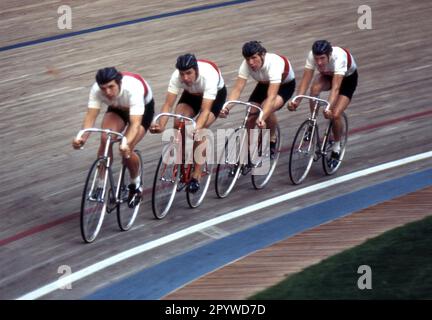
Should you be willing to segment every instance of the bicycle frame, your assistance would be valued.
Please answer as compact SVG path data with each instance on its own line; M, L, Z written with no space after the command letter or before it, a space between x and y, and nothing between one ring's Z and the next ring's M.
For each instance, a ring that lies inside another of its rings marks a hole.
M109 155L109 151L113 144L121 141L122 144L126 144L126 140L125 136L121 133L109 129L89 128L78 131L76 139L80 139L84 133L89 133L94 132L107 134L107 139L103 156L99 157L105 161L105 165L107 170L105 171L104 182L105 183L109 180L111 186L116 186L115 193L112 187L110 190L111 192L112 199L115 199L115 204L113 207L107 206L107 211L110 212L118 205L119 205L121 201L119 196L120 192L121 182L124 175L124 169L122 165L119 176L117 186L114 182L114 177L111 166L112 166L112 160ZM94 188L96 182L94 178L90 191L91 193ZM102 194L102 202L105 198L105 194ZM104 185L104 190L106 190L106 185ZM83 150L83 147L79 148Z
M245 117L244 117L242 125L238 128L246 128L246 124L249 117L250 113L253 108L257 109L259 112L259 119L261 120L263 116L263 109L259 106L252 103L235 100L229 100L231 101L226 101L223 106L222 109L223 110L230 104L235 104L239 105L239 104L247 107L247 109L245 113Z
M160 117L164 116L179 119L180 121L175 139L175 144L179 143L181 138L181 153L182 160L180 166L180 181L185 185L190 182L190 176L192 169L192 164L185 165L186 155L186 151L185 147L186 143L185 121L191 121L194 130L196 127L196 121L192 118L178 114L170 113L161 113L154 118L153 122L156 123ZM177 166L173 168L176 170Z
M317 130L318 140L317 142L319 147L319 156L324 156L327 154L324 150L325 141L327 140L329 132L325 132L323 137L322 144L319 134L318 126L317 121L318 113L321 106L321 104L325 104L325 111L327 111L328 110L330 105L328 101L315 97L304 95L297 95L299 96L295 96L292 100L294 102L299 98L303 98L314 101L314 107L311 114L308 118L308 120L312 122L312 126L313 128L311 134L312 138L315 133L315 130ZM309 149L311 146L310 144Z
M256 109L260 112L259 113L258 119L261 120L263 116L263 109L259 106L255 104L249 102L245 102L237 100L232 100L225 102L222 108L222 110L223 110L230 104L242 105L246 107L245 115L242 124L237 128L238 130L247 129L247 130L252 129L247 127L247 123L250 113L252 109ZM242 146L241 150L243 150L243 147L246 137L244 134L241 142L241 146ZM249 158L249 154L248 152L248 156ZM239 153L242 154L242 152Z

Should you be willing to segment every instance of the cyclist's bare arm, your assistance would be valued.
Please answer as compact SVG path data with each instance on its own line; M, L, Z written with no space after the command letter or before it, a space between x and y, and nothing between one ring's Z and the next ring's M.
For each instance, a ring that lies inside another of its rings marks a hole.
M174 93L167 92L166 98L164 103L161 109L161 113L165 113L170 112L177 98L177 94L172 94ZM161 117L158 123L152 123L151 127L150 128L150 132L155 133L160 133L164 131L168 118L166 117Z
M196 122L196 129L199 129L204 128L208 120L209 116L211 112L211 108L213 104L214 100L206 99L203 98L199 115Z
M232 90L228 97L227 101L236 100L238 100L245 86L246 86L247 80L239 77L237 77L236 81ZM230 108L231 110L230 104L223 109L221 111L220 116L222 117L226 117L229 113Z
M313 69L305 68L304 71L298 90L296 95L305 95L305 94L307 90L308 89L313 77L314 71ZM296 110L301 101L301 97L295 101L296 102L290 101L288 104L288 109L292 111Z
M92 108L88 108L83 122L82 129L90 128L93 127L97 117L100 111L100 109ZM78 149L82 147L85 143L89 135L89 133L85 133L78 141L75 136L73 140L72 144L75 149Z

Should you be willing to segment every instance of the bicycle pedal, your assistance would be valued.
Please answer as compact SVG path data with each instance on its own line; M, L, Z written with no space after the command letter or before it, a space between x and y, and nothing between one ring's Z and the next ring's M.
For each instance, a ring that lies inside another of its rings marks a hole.
M331 158L331 159L328 160L328 166L332 169L336 168L341 162L341 160L339 160Z
M141 196L137 194L135 195L134 195L132 199L128 203L128 207L132 209L136 207L140 202L141 200Z
M253 169L257 168L262 167L263 163L262 159L261 161L257 162L259 163L253 164L252 165L252 169Z
M246 175L250 172L251 172L252 168L252 166L250 165L244 165L241 170L241 174L245 176Z
M179 183L177 187L177 190L178 192L184 189L185 189L186 185L185 183Z

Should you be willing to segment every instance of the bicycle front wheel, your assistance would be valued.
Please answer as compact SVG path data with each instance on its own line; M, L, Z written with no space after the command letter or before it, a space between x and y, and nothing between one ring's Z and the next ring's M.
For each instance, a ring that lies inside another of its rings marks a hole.
M123 164L121 172L122 176L120 182L120 190L118 190L118 195L119 203L117 207L117 220L119 227L122 231L128 231L133 225L139 211L142 200L142 195L138 194L134 196L137 198L132 200L134 205L130 206L128 202L129 192L128 186L132 183L127 167ZM143 173L142 158L141 153L136 149L135 152L138 157L139 161L139 173L142 184L143 181Z
M252 183L255 189L261 189L265 187L269 181L276 167L280 154L282 144L280 130L279 125L277 125L275 129L276 140L276 144L274 149L274 153L272 153L270 147L267 143L263 143L263 132L261 129L258 138L259 142L255 150L255 154L257 151L260 159L258 163L254 165L252 172ZM254 156L252 156L252 162L255 163Z
M233 188L239 176L241 168L241 158L242 152L248 152L243 147L247 141L247 130L236 129L228 138L225 144L224 149L220 158L216 169L215 188L216 193L219 198L223 198L227 197Z
M333 130L333 123L334 122L330 121L327 129L326 139L324 142L324 155L322 159L323 168L326 175L331 175L335 173L339 168L341 164L344 157L348 138L348 121L347 117L344 112L341 117L340 140L340 150L338 159L334 159L332 156L333 147L335 140Z
M305 179L309 172L313 162L318 138L318 127L314 125L312 121L306 120L301 125L297 131L290 151L289 170L290 179L294 185L299 184Z
M166 216L173 202L175 196L180 175L179 173L180 169L179 165L174 162L175 147L173 144L164 150L158 164L154 179L152 194L152 208L155 218L162 219Z
M103 159L97 159L91 167L86 180L82 196L80 218L80 227L83 240L87 243L93 242L96 238L99 232L103 222L107 207L107 200L109 196L107 192L107 186L108 174L106 166L106 161Z

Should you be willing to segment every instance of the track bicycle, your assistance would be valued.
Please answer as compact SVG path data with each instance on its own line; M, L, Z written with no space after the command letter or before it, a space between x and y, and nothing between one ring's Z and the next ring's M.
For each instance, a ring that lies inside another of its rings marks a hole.
M96 238L101 228L106 213L116 210L118 225L122 231L126 231L131 228L138 214L142 198L140 194L135 194L128 204L129 191L128 186L131 182L126 165L123 163L117 180L115 181L112 166L114 161L109 154L112 149L113 144L121 141L125 144L125 139L123 134L109 129L90 128L79 131L76 139L80 139L84 133L88 133L95 132L107 135L107 141L103 156L96 159L90 168L83 190L82 197L80 215L80 225L82 238L87 243L93 242ZM143 175L142 158L139 150L134 150L138 157L139 161L139 173L142 181Z
M345 154L348 134L348 120L345 113L342 114L341 120L342 125L341 132L339 157L337 159L332 156L333 145L335 141L333 130L333 122L330 120L321 141L319 134L319 130L317 120L319 110L321 106L325 106L326 111L329 106L329 102L320 98L304 95L294 96L293 101L299 98L305 98L314 102L313 109L310 117L301 124L296 133L291 149L289 163L289 175L293 184L300 184L307 176L311 168L313 162L322 158L322 163L323 169L326 175L332 175L338 170L343 160Z
M164 146L155 174L154 178L152 194L152 208L155 218L160 219L165 218L172 206L176 193L185 190L188 204L191 208L196 208L202 203L204 199L210 184L213 167L213 159L205 155L201 166L200 189L194 193L190 192L187 187L192 178L192 174L195 165L193 161L189 161L191 154L187 152L193 148L188 148L189 144L186 143L186 121L190 121L195 130L196 124L195 119L178 114L170 113L161 113L154 118L153 122L156 123L159 118L164 116L179 119L179 125L169 143Z
M224 147L221 153L216 170L215 187L216 193L219 198L224 198L228 196L232 190L240 176L244 176L251 172L251 177L252 183L255 189L261 189L265 187L269 181L274 171L280 155L281 143L281 135L279 125L276 126L274 134L276 138L276 144L272 155L270 151L270 130L256 129L258 130L251 130L247 127L247 123L252 110L256 109L259 113L259 118L262 118L263 112L262 108L255 104L247 102L232 100L225 103L223 109L229 105L246 107L245 115L240 126L233 131L225 140Z

